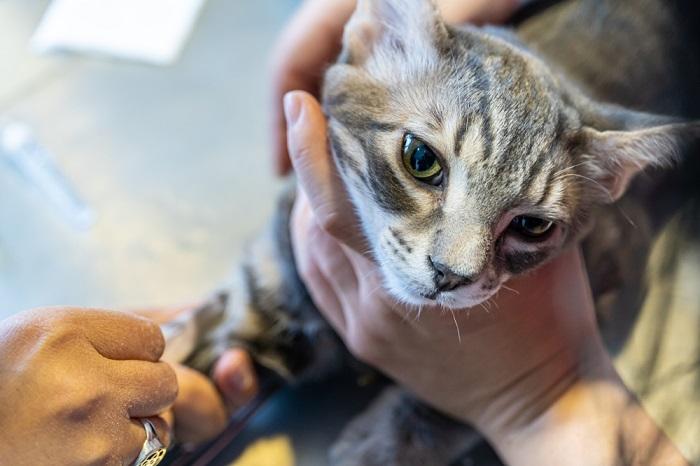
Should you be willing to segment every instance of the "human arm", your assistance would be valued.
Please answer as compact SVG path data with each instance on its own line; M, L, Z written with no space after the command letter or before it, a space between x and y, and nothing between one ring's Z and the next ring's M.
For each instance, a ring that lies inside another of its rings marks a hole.
M580 251L573 248L534 273L510 282L489 308L454 311L424 308L419 318L408 308L401 306L383 291L381 277L371 257L357 252L360 244L357 222L327 148L325 120L318 103L307 93L292 93L285 100L289 126L288 140L291 158L301 188L291 227L299 270L315 302L355 355L380 369L433 406L476 427L487 436L508 464L516 466L535 464L601 465L684 465L688 463L621 381L605 351L596 325L592 300Z
M206 375L180 364L171 364L176 375L179 389L178 395L171 409L173 417L173 427L175 439L185 445L197 445L210 440L223 431L227 424L230 414L250 402L256 394L258 387L252 361L247 352L241 349L229 349L220 356L211 373ZM162 324L176 318L181 313L189 311L193 306L180 306L169 308L159 307L133 310L134 313Z

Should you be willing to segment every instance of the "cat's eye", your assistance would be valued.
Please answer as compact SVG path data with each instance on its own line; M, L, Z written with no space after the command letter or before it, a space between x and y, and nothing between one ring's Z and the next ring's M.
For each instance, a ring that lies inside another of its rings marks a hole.
M422 182L435 186L439 186L443 180L443 169L437 156L429 146L418 138L411 134L407 134L404 140L402 157L403 163L406 169L413 177Z
M532 216L517 216L511 221L510 228L524 237L530 239L543 239L553 230L554 224L552 221Z

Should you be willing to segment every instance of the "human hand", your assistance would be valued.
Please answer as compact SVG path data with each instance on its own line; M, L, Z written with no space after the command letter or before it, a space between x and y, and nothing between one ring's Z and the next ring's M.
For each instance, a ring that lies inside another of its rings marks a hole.
M251 401L258 391L257 379L251 359L247 352L241 349L230 349L221 356L215 365L210 379L200 372L179 364L173 364L179 387L178 395L171 409L174 420L173 425L175 439L186 445L196 445L210 440L223 431L231 414ZM161 324L175 318L182 312L187 312L188 306L178 308L163 308L135 310L134 312Z
M164 347L163 337L157 325L147 320L123 313L87 309L65 308L48 308L24 312L0 323L0 431L2 435L0 454L3 463L17 466L42 464L71 465L129 465L137 458L145 439L145 431L140 419L147 418L152 421L163 444L168 445L170 441L170 428L163 414L173 403L178 391L175 373L166 363L158 362Z
M274 159L276 172L280 175L286 174L291 167L287 150L286 123L282 106L283 95L292 90L305 90L313 95L318 96L325 68L336 58L340 51L344 25L350 17L356 5L356 0L306 0L290 21L278 40L272 60L271 126L274 145ZM477 23L500 22L509 17L519 4L519 0L436 0L444 18L450 23L463 23L467 21Z
M379 270L365 252L356 217L327 149L325 118L318 103L311 95L296 91L284 98L289 127L288 136L291 159L299 181L299 194L292 218L292 237L298 268L311 296L355 356L380 369L433 406L476 427L491 440L509 465L547 464L596 465L629 464L687 464L622 383L612 365L596 327L593 304L581 255L577 249L569 250L533 273L514 280L487 307L454 311L427 306L417 313L415 308L400 305L384 291Z

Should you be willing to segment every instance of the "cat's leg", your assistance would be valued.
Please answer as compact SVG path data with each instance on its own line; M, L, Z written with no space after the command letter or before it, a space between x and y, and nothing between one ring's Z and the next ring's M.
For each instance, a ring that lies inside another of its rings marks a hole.
M362 414L351 422L344 430L332 448L330 454L330 466L449 466L467 464L464 459L469 450L481 444L483 438L470 427L448 418L420 402L399 387L390 387Z
M197 346L185 363L207 374L223 351L233 347L242 347L249 351L256 362L288 380L317 373L325 373L342 359L342 346L338 338L317 311L296 271L289 233L289 220L294 199L293 190L288 190L281 198L274 218L266 230L250 244L246 255L236 270L230 282L215 299L226 298L223 315L217 325L199 337Z

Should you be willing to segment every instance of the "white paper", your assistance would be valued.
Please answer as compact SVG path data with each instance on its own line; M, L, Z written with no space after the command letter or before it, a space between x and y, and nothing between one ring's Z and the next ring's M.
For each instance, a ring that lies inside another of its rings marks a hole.
M191 31L204 0L54 0L49 7L32 39L32 47L39 52L66 51L93 53L163 65L171 64L176 61Z

